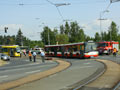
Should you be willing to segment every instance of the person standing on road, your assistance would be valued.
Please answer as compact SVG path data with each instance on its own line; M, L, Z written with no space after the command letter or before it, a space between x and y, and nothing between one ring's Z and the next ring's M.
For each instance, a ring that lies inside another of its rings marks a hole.
M41 51L40 55L42 59L43 64L45 61L45 55L44 51Z
M32 61L32 54L30 50L28 54L29 56L29 60Z
M34 62L36 62L36 55L37 55L35 51L34 50L33 55Z
M115 57L117 53L117 49L115 47L113 50L113 54Z

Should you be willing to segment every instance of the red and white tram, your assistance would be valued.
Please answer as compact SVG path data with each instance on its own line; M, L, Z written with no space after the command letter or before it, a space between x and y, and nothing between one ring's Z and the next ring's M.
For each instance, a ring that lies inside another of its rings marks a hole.
M83 42L79 43L68 44L54 45L46 45L45 48L46 56L55 56L58 57L56 56L61 57L74 57L81 58L86 57L84 58L97 57L98 55L97 46L95 42Z

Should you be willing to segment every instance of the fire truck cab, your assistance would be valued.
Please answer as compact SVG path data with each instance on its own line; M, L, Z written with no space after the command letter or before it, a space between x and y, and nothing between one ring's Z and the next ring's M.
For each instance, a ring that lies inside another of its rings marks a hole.
M98 44L97 49L100 55L101 54L108 54L112 53L114 48L116 48L118 52L119 48L119 42L111 41L104 41L96 43Z

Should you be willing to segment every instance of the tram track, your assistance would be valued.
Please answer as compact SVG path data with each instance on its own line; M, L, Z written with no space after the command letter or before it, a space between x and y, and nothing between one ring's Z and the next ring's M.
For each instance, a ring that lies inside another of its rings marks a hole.
M120 90L120 82L112 89L115 90Z
M70 89L73 90L77 90L83 87L91 82L92 82L102 75L105 71L106 69L105 70L106 67L105 65L105 68L103 70L101 69L97 70L94 74L84 80L83 81L86 81L87 79L87 82L85 82L79 86L74 88L75 89ZM81 82L82 82L82 81L81 81Z
M83 84L80 85L72 89L68 89L71 90L120 90L118 89L120 86L120 82L119 84L118 81L119 83L120 78L120 76L119 78L120 73L119 71L116 75L115 73L116 71L114 72L112 65L112 64L117 66L114 67L115 68L116 67L117 68L117 72L120 68L119 64L116 63L112 61L111 62L106 60L102 60L102 62L106 65L106 69L103 74L102 72L95 77L93 78L89 78L89 80ZM118 84L116 86L116 83L118 83ZM101 60L97 60L100 61L101 63ZM110 64L107 64L108 63ZM111 79L113 80L110 80ZM107 80L109 81L106 81Z
M120 80L116 86L114 86L113 90L120 90ZM118 64L120 64L120 62L116 61L112 61Z
M109 59L110 60L113 62L114 62L120 65L120 61L116 59L119 58L120 58L119 56L114 57L113 59ZM113 90L120 90L120 81L114 86ZM105 59L105 60L109 60L107 59Z

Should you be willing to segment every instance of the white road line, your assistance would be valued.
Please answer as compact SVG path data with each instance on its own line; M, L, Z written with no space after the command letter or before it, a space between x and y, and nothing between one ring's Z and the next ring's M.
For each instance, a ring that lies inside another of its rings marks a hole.
M92 67L94 66L84 66L82 67L79 68L85 68Z
M0 73L4 72L13 71L24 70L29 68L16 68L14 69L7 70L3 71L0 71ZM39 65L41 66L36 66L35 68L39 67L40 68L48 66L51 66L49 65Z
M35 71L26 72L24 73L30 74L38 72L42 71L41 70L37 70Z
M6 75L3 76L0 76L0 79L3 78L9 77Z
M41 63L34 63L32 64L28 64L31 65L36 65Z
M28 66L40 64L41 63L34 63L32 64L28 64L15 66L8 67L2 68L4 69L17 68L17 67Z
M92 64L90 63L83 63L86 64Z

